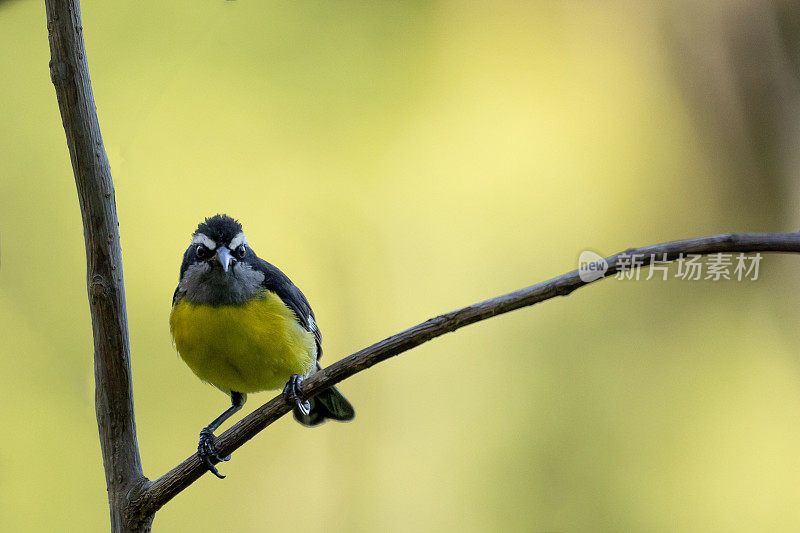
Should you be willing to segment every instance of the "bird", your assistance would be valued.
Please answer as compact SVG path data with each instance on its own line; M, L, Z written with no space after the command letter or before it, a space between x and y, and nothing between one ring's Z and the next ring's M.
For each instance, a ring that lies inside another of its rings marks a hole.
M314 427L327 420L350 421L356 415L352 405L335 386L318 393L313 398L302 399L300 386L305 378L322 368L318 362L322 354L321 334L309 302L300 290L281 270L259 257L249 244L239 221L225 214L217 214L202 221L191 236L191 243L184 253L179 275L179 282L174 292L170 320L172 339L179 355L196 376L230 396L231 406L200 431L197 454L208 470L223 479L215 465L231 457L221 458L214 447L214 431L244 406L248 393L281 389L286 400L293 405L293 416L303 426Z

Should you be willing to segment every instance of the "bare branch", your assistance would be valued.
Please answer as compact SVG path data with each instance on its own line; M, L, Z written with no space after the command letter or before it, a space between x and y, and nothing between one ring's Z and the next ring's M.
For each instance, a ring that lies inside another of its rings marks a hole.
M157 510L206 472L196 453L157 480L150 482L143 475L137 442L133 405L125 297L114 190L107 158L100 133L86 60L78 0L45 0L52 58L50 68L59 103L81 206L87 255L87 280L95 348L96 410L106 477L113 531L148 531ZM436 317L363 349L311 376L303 383L303 395L309 397L363 370L439 336L477 322L558 296L565 296L586 284L575 270L544 282ZM721 252L800 252L800 233L728 234L667 243L630 250L607 258L606 277L620 270L621 256L639 254L645 267L654 255L659 259L674 260L681 254L707 254ZM291 407L279 394L218 437L216 447L221 456L230 454L273 422L290 411Z
M130 492L145 482L137 443L132 392L128 333L122 265L113 182L99 127L90 81L82 33L79 0L45 0L51 56L50 68L65 131L82 214L87 260L87 285L93 327L96 394L96 412L108 492L112 527L113 531L128 531L128 526L122 521L122 511L128 502ZM136 531L149 529L149 519L131 529Z
M409 350L439 336L483 320L559 296L565 296L588 283L581 280L577 269L544 282L435 317L363 349L337 362L308 378L303 384L303 393L307 398L382 361ZM643 266L647 266L654 255L657 260L675 260L682 254L699 254L747 252L800 252L800 233L754 233L750 234L726 234L671 242L625 251L607 258L608 268L606 278L622 269L620 258L624 255L642 257ZM162 477L148 484L132 501L128 512L131 519L152 515L163 505L205 473L205 469L195 453ZM229 455L272 423L291 410L291 405L278 395L243 419L217 438L216 447L221 456Z

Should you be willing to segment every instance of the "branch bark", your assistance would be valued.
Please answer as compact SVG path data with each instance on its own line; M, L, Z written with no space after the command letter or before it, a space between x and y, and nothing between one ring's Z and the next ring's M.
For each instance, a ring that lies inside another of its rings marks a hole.
M128 333L122 263L113 182L101 135L90 82L81 26L80 6L78 0L45 0L51 57L50 70L65 131L82 214L87 260L87 284L94 338L94 361L96 392L95 406L107 486L112 527L113 531L136 531L149 529L151 517L132 525L121 517L129 499L129 494L146 481L143 475L137 441L134 414Z
M45 0L51 53L50 69L60 108L81 207L87 256L87 282L94 337L97 418L108 491L112 531L149 531L155 512L206 472L195 453L156 481L149 481L143 475L136 437L124 288L113 182L98 123L86 60L78 0ZM559 296L564 296L589 283L580 279L577 269L544 282L438 316L363 349L313 375L303 383L302 392L307 398L380 362L402 353L434 338L480 321ZM720 252L800 252L800 233L755 233L751 234L727 234L672 242L628 250L607 258L606 278L622 269L624 256L640 255L645 267L654 255L661 260L675 260L681 254L708 254ZM222 456L233 452L292 408L279 394L218 437L216 448Z
M535 285L438 316L367 347L323 369L304 381L301 392L309 397L385 360L409 350L437 337L474 323L559 296L565 296L590 283L581 280L578 269ZM749 234L725 234L671 242L638 248L633 248L606 258L608 268L605 278L631 265L624 258L634 256L642 258L642 266L650 265L651 259L674 261L682 254L700 254L748 252L781 252L800 253L800 233L753 233ZM205 473L205 468L195 453L157 480L147 483L133 499L127 511L131 520L136 521L153 514L162 506ZM291 405L278 395L240 421L217 438L216 447L222 457L230 454L282 416L291 411Z

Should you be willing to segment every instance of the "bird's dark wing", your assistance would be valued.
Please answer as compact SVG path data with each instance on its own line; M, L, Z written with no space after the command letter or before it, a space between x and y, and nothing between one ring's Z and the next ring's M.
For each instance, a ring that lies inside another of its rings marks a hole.
M321 334L312 309L306 298L300 290L283 272L273 265L257 257L256 265L251 263L252 267L264 274L264 279L262 283L265 289L276 293L281 299L295 314L302 327L314 334L317 347L317 360L322 356Z

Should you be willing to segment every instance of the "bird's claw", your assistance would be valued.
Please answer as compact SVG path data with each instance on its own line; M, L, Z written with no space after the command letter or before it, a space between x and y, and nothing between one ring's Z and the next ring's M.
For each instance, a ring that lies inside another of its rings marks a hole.
M301 413L307 417L310 413L311 406L309 401L301 399L301 387L304 377L299 374L293 374L290 378L283 390L283 395L286 401L291 403L293 402Z
M215 465L220 462L230 460L230 455L222 459L218 454L214 446L215 438L212 431L205 427L200 433L198 448L198 455L209 471L211 471L216 477L223 479L227 476L221 475Z

